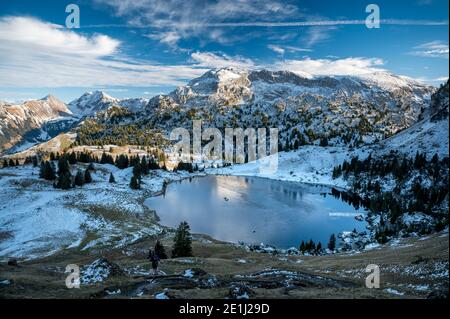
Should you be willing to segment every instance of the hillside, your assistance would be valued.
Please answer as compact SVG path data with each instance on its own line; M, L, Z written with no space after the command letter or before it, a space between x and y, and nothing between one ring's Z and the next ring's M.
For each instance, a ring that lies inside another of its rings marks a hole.
M75 121L72 113L63 102L52 96L48 96L42 99L28 101L22 104L14 105L1 102L0 105L0 154L4 151L14 146L19 146L10 150L12 152L27 148L34 144L45 141L61 132L69 129Z

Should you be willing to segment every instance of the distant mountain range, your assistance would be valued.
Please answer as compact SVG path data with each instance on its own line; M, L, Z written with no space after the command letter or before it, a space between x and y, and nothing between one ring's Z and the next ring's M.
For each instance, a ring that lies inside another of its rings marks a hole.
M411 79L384 72L380 72L358 76L314 76L286 71L253 71L223 68L210 71L168 94L155 96L151 99L134 98L130 99L115 99L100 91L86 93L67 105L51 96L17 105L0 102L0 152L16 152L82 125L84 119L89 118L102 123L110 123L110 109L124 109L123 123L137 122L149 124L166 132L171 128L180 126L191 127L193 119L202 119L205 126L223 127L278 127L280 131L280 141L282 145L300 143L318 143L325 137L328 143L354 145L383 139L416 123L427 111L432 94L436 89ZM115 125L123 124L115 118Z

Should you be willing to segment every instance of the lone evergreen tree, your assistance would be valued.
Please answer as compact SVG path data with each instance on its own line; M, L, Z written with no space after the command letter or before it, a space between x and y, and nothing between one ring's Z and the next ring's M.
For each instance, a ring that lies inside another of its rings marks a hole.
M133 176L138 179L140 179L142 174L142 170L140 162L139 161L135 163L133 167Z
M86 169L84 175L84 183L91 183L92 181L92 179L89 169Z
M186 221L181 222L176 231L174 239L174 246L172 252L172 258L181 257L188 257L192 256L192 237L190 233L190 227Z
M158 239L155 244L154 250L157 256L161 259L167 259L168 257L166 253L165 249L161 242Z
M33 156L32 159L32 163L33 167L37 167L38 163L38 158L37 156Z
M304 253L306 249L305 248L305 244L303 240L302 241L300 245L299 250L303 253Z
M138 179L133 175L131 178L130 184L130 188L133 189L140 189L140 185Z
M84 183L84 173L83 175L82 171L78 170L75 177L75 182L74 180L75 185L80 186L82 186Z
M109 178L109 183L116 183L115 178L112 172L111 171Z
M147 162L145 155L143 158L142 156L141 164L140 164L142 172L143 175L147 175L149 172L149 166Z
M334 234L333 233L330 237L330 239L328 245L328 249L332 251L334 251L336 246L336 239Z

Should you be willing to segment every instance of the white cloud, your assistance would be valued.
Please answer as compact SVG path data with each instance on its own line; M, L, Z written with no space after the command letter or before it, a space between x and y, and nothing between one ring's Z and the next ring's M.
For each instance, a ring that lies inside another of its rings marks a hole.
M255 67L255 63L252 60L237 56L238 57L231 57L225 54L219 55L214 53L208 52L195 52L191 54L191 57L197 66L209 68L216 68L233 67L241 69L251 69Z
M280 46L270 44L270 45L267 46L269 49L281 55L283 55L285 53L285 49Z
M267 47L271 50L281 55L284 55L286 51L291 52L311 52L312 50L307 48L303 48L291 46L283 46L279 45L269 44Z
M284 48L289 51L292 52L312 52L313 50L308 48L304 48L289 46L285 46Z
M414 48L414 51L408 52L412 55L424 57L439 58L444 58L448 59L449 57L449 47L448 43L443 43L445 42L437 40L435 41L428 42L417 46Z
M315 75L361 75L381 71L386 71L380 67L384 64L383 60L376 58L367 58L358 57L354 58L349 58L332 60L330 59L319 59L315 60L311 59L297 60L288 60L276 63L273 68L277 70L287 70L304 75L306 74Z
M259 21L269 22L274 21L283 21L295 17L301 19L306 16L295 7L297 6L274 0L239 0L235 1L225 0L206 1L202 0L170 0L94 0L99 4L111 7L117 16L125 18L130 26L152 28L161 33L175 32L182 38L198 37L204 40L209 40L227 43L230 34L223 30L229 24L245 22L249 23Z
M175 48L178 42L181 38L181 36L178 32L174 31L168 31L170 32L165 32L149 34L145 35L147 37L153 40L157 40L161 43L167 44L168 45Z
M116 52L117 48L121 42L104 35L97 35L90 38L85 37L73 32L67 32L58 25L48 23L44 23L38 20L26 17L5 17L0 20L0 41L12 43L16 45L32 46L42 50L73 55L84 55L96 57L110 55Z
M242 69L253 69L290 70L301 74L322 75L358 75L381 71L384 63L382 59L357 57L342 59L321 59L285 60L266 65L258 63L248 58L210 52L195 52L190 55L190 61L179 65L161 65L133 59L120 54L120 42L108 36L99 34L89 37L50 23L27 17L0 18L0 87L82 87L105 86L173 86L185 84L189 80L201 75L211 68L235 67ZM308 51L309 49L284 46L276 46L287 52L295 52ZM169 33L166 38L175 41L177 36ZM431 47L436 49L439 43L434 43Z
M191 56L197 65L207 68L236 67L243 69L258 69L281 70L288 70L305 76L348 75L356 76L378 72L387 71L383 68L384 60L377 58L372 58L356 57L341 59L312 59L308 58L300 60L286 60L280 61L270 64L259 64L252 60L240 57L232 57L225 55L220 55L209 52L194 52Z
M305 33L304 40L305 46L308 48L312 47L318 43L322 42L331 38L331 32L337 29L337 27L335 26L313 26L315 27L310 27Z
M414 79L420 82L427 83L434 85L439 85L439 84L447 82L447 80L450 78L447 76L441 76L443 77L431 78L425 77L421 77Z
M153 64L135 60L121 55L119 50L120 42L105 35L94 35L90 37L85 36L59 26L28 17L6 17L0 19L0 86L7 87L81 87L103 85L131 86L136 85L152 86L161 85L179 85L192 78L203 74L207 69L194 65L176 65L168 66Z

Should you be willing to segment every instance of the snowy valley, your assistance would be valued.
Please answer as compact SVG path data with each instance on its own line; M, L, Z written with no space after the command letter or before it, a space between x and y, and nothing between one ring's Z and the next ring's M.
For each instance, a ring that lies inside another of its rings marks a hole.
M31 295L38 294L39 280L30 280L24 270L3 264L12 260L33 272L43 267L46 273L40 277L55 287L68 263L82 264L88 289L73 293L78 297L116 297L183 298L194 292L196 297L271 297L292 298L327 295L339 288L344 296L373 297L432 297L444 293L448 280L448 203L449 82L437 89L408 78L382 72L360 76L315 76L284 71L254 71L225 68L211 71L168 94L150 98L115 99L102 92L87 93L67 105L51 97L18 105L0 104L0 139L1 143L0 200L0 294L14 296L14 284L24 285ZM346 228L337 235L337 247L303 251L298 245L288 249L266 244L223 242L204 234L193 234L194 257L166 259L161 269L168 275L146 283L150 270L145 260L146 250L158 240L170 247L175 234L174 229L160 223L159 212L145 205L146 198L163 194L171 183L210 175L259 177L273 180L326 186L357 197L365 204L367 229L359 233ZM170 161L166 154L171 145L169 133L175 127L192 128L192 120L202 120L204 126L222 130L228 127L278 127L279 137L276 173L260 172L260 161L239 164L208 160L185 166ZM384 289L369 292L362 285L367 260L381 265ZM373 207L371 200L386 193L395 193L401 208L393 220L393 207ZM440 192L417 206L417 184L421 184L420 194L436 189ZM60 165L67 160L69 185L65 187ZM89 174L91 180L77 185L76 176ZM54 176L48 178L42 175L46 164ZM410 168L398 176L402 161ZM133 183L137 166L140 170L137 185ZM382 174L378 169L389 165L389 171ZM61 289L65 297L73 296Z

